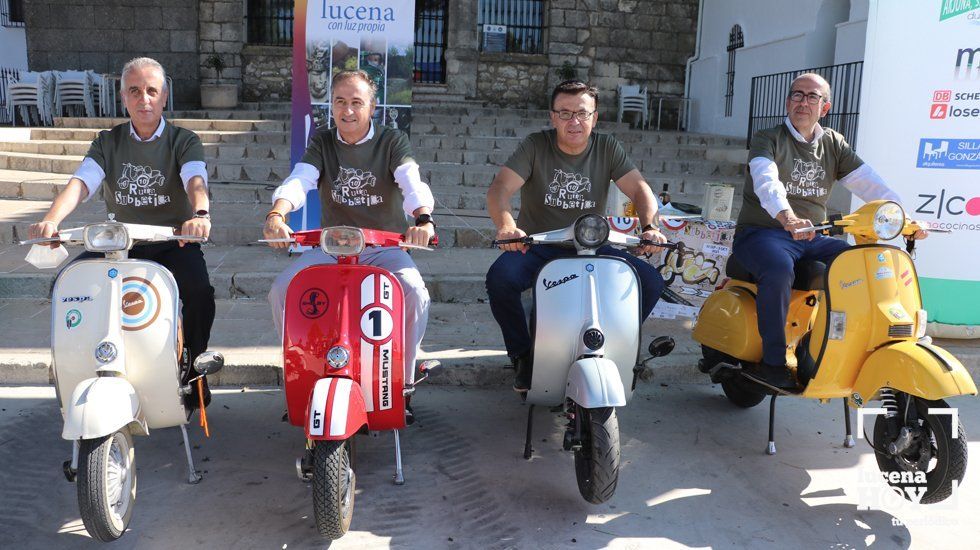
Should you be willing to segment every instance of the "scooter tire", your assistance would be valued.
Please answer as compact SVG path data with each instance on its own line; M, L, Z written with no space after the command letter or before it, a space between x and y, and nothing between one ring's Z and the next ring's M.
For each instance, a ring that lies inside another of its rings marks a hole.
M964 477L967 464L967 437L961 422L957 422L957 437L953 438L952 416L947 414L928 415L928 408L950 408L944 400L927 400L914 397L914 406L919 426L927 429L930 436L930 453L936 460L934 466L925 472L926 484L924 493L920 484L901 481L894 483L886 479L887 483L908 500L913 500L912 495L919 497L920 504L931 504L940 502L952 495L954 480L958 487ZM912 469L909 458L915 458L915 450L910 448L897 457L880 451L887 447L887 419L883 416L877 416L873 436L876 460L882 473L907 472ZM911 397L901 393L898 397L899 411L904 410L904 402Z
M315 442L313 454L313 468L312 483L314 516L317 529L321 535L332 540L340 539L348 530L352 519L354 504L356 477L353 471L351 456L351 440L335 441L324 440Z
M80 514L85 528L92 537L104 542L110 542L123 536L131 518L135 504L137 473L135 466L135 455L132 437L127 428L96 439L85 439L80 442L77 481L77 492Z
M593 504L601 504L611 499L617 487L620 464L620 447L618 422L615 407L606 407L586 409L576 405L575 409L576 415L581 415L582 429L581 448L574 453L576 479L580 493L585 500Z
M751 408L757 405L763 401L768 393L759 386L746 380L741 375L721 382L722 389L729 401L741 408Z

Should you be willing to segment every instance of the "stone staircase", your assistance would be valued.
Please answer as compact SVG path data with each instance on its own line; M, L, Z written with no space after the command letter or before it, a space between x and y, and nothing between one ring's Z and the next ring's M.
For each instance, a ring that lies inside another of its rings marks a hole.
M414 254L435 303L425 352L450 364L490 368L492 380L503 381L498 367L505 362L499 332L485 303L484 276L498 252L487 247L495 232L486 212L485 192L499 167L527 134L548 127L547 111L489 109L469 104L422 104L413 111L411 141L425 181L429 182L437 199L436 217L439 224L440 251ZM209 170L213 220L212 240L204 249L219 305L212 343L227 354L230 364L269 367L279 364L275 339L266 334L271 321L264 300L273 279L292 259L285 253L256 244L273 189L289 174L289 112L286 104L247 104L237 111L176 112L167 116L172 123L196 131L203 141ZM0 318L22 310L45 316L55 272L37 270L23 261L27 249L12 243L26 237L28 225L41 217L86 153L97 132L124 119L59 118L54 128L19 129L18 139L0 139ZM745 152L741 140L715 136L630 130L626 124L600 121L599 130L617 135L656 193L667 183L674 201L701 204L702 183L720 181L741 187ZM45 342L25 335L20 365L32 374L12 380L0 376L0 382L47 379ZM105 219L105 205L97 199L82 204L62 226L74 226ZM268 368L258 378L230 370L224 375L229 383L276 383ZM686 374L697 346L680 343L672 363ZM0 325L20 330L12 319L0 319ZM458 323L458 314L467 318L463 326Z

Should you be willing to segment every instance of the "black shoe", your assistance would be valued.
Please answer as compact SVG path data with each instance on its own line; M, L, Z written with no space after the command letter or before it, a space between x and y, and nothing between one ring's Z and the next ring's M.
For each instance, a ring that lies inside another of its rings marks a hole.
M530 352L529 353L519 356L514 359L514 365L516 372L515 379L513 387L515 391L523 393L528 391L531 385L532 373L532 356Z
M759 381L776 388L792 391L798 388L797 382L791 371L784 365L771 365L764 363L744 365L743 372L746 377Z
M411 400L411 395L405 397L405 421L407 426L414 424L415 418L414 411L410 404Z

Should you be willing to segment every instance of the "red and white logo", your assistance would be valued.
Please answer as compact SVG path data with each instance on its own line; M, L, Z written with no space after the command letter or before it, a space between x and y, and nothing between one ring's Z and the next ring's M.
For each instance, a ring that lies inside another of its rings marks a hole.
M943 103L951 101L952 95L952 90L935 90L933 97L933 102L938 103Z
M930 115L930 119L946 119L948 112L948 105L940 103L934 103L931 108Z

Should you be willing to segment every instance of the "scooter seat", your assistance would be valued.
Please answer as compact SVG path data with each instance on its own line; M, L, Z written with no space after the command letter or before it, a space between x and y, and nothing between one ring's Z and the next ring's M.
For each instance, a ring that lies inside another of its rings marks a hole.
M804 291L824 289L824 277L827 267L825 263L818 261L802 261L796 263L794 267L794 279L792 289ZM736 260L735 255L730 255L726 264L726 273L728 277L751 283L757 283L756 278Z

